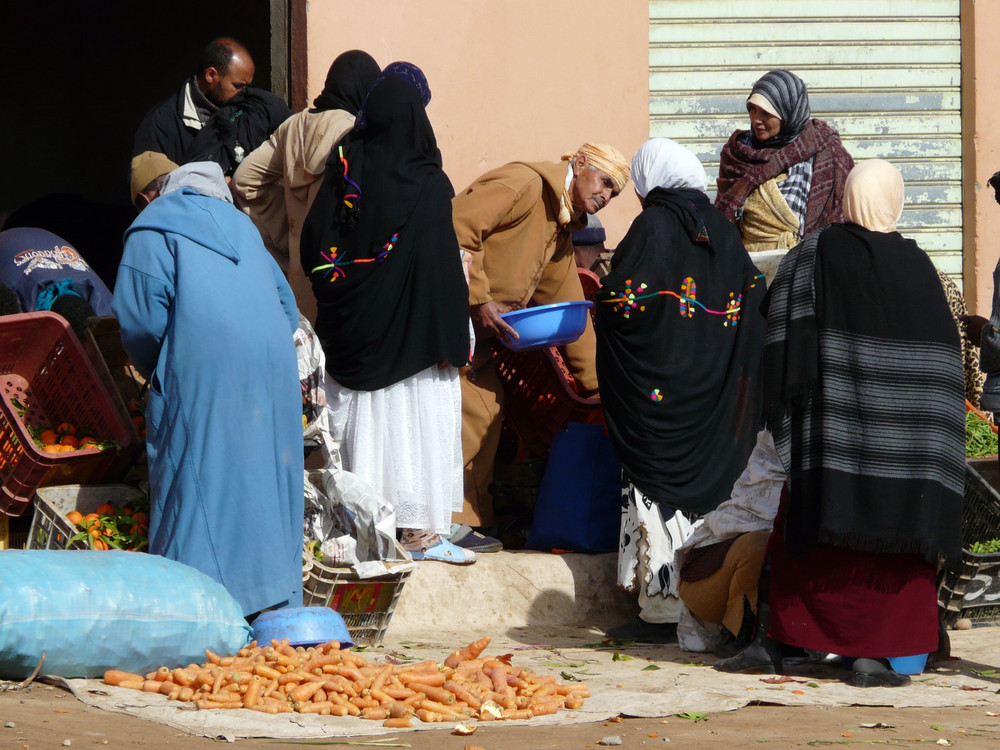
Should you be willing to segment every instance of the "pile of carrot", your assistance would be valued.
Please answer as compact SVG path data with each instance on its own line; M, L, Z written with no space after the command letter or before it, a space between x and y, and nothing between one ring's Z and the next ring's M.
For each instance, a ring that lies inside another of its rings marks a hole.
M494 658L481 657L491 639L486 636L452 653L441 666L432 660L409 664L372 664L361 655L342 649L336 641L309 648L292 648L286 639L261 647L254 642L234 656L223 657L206 650L207 662L174 669L163 667L144 676L116 670L105 672L104 681L109 685L163 694L172 700L193 702L200 708L246 708L271 714L294 712L336 716L350 715L384 722L384 727L409 728L413 717L424 722L519 719L556 713L560 709L579 709L590 694L585 683L560 684L554 678L511 666L509 656Z

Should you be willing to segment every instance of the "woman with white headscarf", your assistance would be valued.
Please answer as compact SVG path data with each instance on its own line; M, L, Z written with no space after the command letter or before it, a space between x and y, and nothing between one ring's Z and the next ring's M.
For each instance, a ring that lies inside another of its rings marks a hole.
M597 296L597 367L608 428L625 474L618 585L639 593L641 616L636 630L615 634L648 639L667 634L667 629L647 626L676 622L680 612L673 563L675 549L691 534L693 521L728 498L754 444L759 418L758 373L764 325L758 308L764 292L763 278L746 253L737 231L708 200L706 173L693 153L673 141L659 137L644 144L632 159L631 172L643 209L616 251L610 272Z
M958 333L933 264L917 244L894 231L903 207L903 179L896 168L882 159L856 165L845 184L845 224L834 224L809 236L783 259L770 291L764 362L764 414L788 479L769 544L769 606L759 605L756 638L743 652L716 665L722 672L780 672L783 645L855 657L852 682L858 687L906 685L910 680L884 662L934 652L939 642L935 572L940 558L955 562L961 559L961 513L964 479L963 372Z

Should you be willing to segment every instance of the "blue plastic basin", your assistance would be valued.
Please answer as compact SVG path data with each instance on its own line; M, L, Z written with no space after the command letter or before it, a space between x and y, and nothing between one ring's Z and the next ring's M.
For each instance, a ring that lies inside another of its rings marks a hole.
M253 621L254 637L260 646L269 644L272 639L279 641L287 637L292 647L302 646L307 647L334 640L339 641L342 648L350 648L354 645L344 620L336 611L328 607L291 607L262 613Z
M520 339L502 342L509 348L515 351L527 351L552 347L569 343L578 339L585 329L589 309L594 304L590 301L573 301L537 306L504 313L500 317L518 332Z
M923 671L929 654L925 654L897 657L888 657L888 660L893 670L900 674L909 675L914 675L919 674Z

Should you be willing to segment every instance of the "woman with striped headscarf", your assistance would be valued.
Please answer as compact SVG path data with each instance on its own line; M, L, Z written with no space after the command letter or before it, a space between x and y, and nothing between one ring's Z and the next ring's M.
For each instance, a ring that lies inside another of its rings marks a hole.
M715 205L729 219L739 226L747 251L790 249L809 233L830 223L843 221L842 202L847 175L853 166L853 160L840 142L839 134L822 120L812 119L806 85L799 77L787 70L773 70L755 82L746 103L751 129L735 131L722 150Z

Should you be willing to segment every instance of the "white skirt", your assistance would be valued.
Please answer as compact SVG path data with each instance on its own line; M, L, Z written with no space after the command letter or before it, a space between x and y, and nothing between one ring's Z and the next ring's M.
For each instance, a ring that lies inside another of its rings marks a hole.
M434 365L409 378L377 391L356 391L340 386L331 376L326 379L327 400L334 417L335 437L340 444L344 468L362 477L379 490L395 509L397 528L421 529L443 534L450 533L452 513L463 509L463 471L461 437L461 393L458 369L450 366L443 368Z

